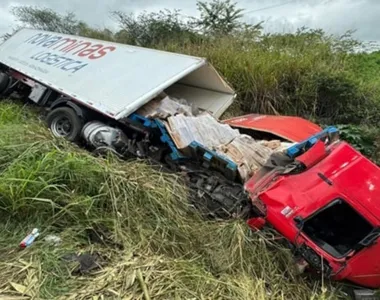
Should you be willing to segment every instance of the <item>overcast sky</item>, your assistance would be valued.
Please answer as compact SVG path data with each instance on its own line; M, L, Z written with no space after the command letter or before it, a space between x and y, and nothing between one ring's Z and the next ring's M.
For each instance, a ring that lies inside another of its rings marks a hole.
M246 13L244 17L246 21L254 23L265 21L264 27L267 31L276 32L292 31L298 27L305 26L313 28L322 28L331 33L341 34L350 29L356 29L355 37L367 41L373 40L380 41L380 0L258 0L237 0L238 6L245 9ZM197 16L196 0L0 0L0 35L8 31L15 25L15 21L9 11L12 6L21 5L33 5L41 7L48 7L62 13L69 11L75 12L77 16L90 24L100 27L109 26L115 28L115 24L109 17L109 11L116 10L139 13L144 10L149 11L157 11L164 8L175 9L180 9L184 15Z

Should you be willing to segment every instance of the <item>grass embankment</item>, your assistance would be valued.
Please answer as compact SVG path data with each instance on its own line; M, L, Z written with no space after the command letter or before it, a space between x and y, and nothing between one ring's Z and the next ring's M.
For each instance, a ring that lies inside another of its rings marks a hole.
M336 299L329 284L311 283L293 272L289 253L271 241L271 237L250 233L246 225L240 222L213 222L201 220L189 206L186 200L186 191L177 177L156 171L142 162L121 162L114 158L102 159L93 157L83 150L62 140L54 139L31 111L10 103L0 103L0 114L0 298L7 296L26 296L18 299L232 299ZM99 254L102 267L82 276L71 275L74 265L61 260L66 254L85 252ZM18 244L33 227L40 227L41 235L31 247L25 250L18 250ZM87 229L106 226L110 231L108 238L113 242L96 243L89 236ZM51 245L43 239L50 234L58 235L63 240L59 246Z
M248 113L262 113L292 115L302 116L324 124L348 124L376 126L380 123L380 92L377 86L366 80L369 70L374 74L376 69L374 63L365 67L358 67L367 55L357 56L347 53L349 41L336 39L319 31L301 32L296 34L262 35L252 39L234 36L211 39L198 44L192 43L173 42L166 45L160 45L156 47L175 52L207 57L211 62L232 85L238 93L238 100L235 106L239 114Z

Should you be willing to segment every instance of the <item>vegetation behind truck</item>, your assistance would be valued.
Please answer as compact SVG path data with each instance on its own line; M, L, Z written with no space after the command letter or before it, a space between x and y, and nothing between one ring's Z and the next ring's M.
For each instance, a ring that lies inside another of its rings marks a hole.
M248 225L257 230L266 220L290 242L295 253L303 257L305 264L333 279L350 281L359 285L374 288L380 287L380 260L379 256L380 218L379 201L380 169L347 144L336 138L337 131L332 127L317 133L315 125L303 120L309 127L296 125L300 120L290 119L294 123L286 125L275 117L267 116L272 123L262 124L257 116L244 116L225 122L245 132L270 134L297 143L285 152L273 155L264 168L246 182L240 182L236 176L222 176L215 171L232 166L211 150L200 147L193 155L192 159L177 149L160 120L144 118L135 111L163 92L177 98L184 98L192 105L218 118L229 107L235 96L234 91L205 59L54 33L23 29L0 46L0 94L5 97L15 93L49 110L47 121L54 135L77 141L83 136L88 143L95 148L107 146L122 154L128 153L142 157L151 157L172 167L187 171L189 185L203 194L207 208L219 217L237 213L248 220ZM315 133L310 138L304 134Z

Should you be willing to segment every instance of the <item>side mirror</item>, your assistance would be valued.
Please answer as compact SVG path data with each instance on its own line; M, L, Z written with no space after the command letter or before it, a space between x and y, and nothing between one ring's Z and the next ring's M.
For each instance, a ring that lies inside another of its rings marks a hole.
M376 229L361 241L360 244L361 245L365 247L367 247L375 243L380 236L380 232L379 228L376 228Z

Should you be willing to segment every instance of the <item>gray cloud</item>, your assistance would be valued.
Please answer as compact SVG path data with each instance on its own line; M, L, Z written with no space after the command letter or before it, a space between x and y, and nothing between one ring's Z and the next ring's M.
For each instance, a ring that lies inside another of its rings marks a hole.
M380 0L296 0L286 4L289 0L241 0L237 3L248 12L244 16L246 21L254 23L265 20L265 27L267 31L274 32L292 31L299 27L304 26L315 28L322 28L331 33L340 34L350 29L356 29L356 37L363 40L375 40L380 41ZM149 11L157 11L164 8L175 9L180 9L184 15L196 15L196 0L190 0L106 0L64 0L0 0L0 34L10 31L15 21L9 11L12 6L19 5L33 5L51 8L62 13L69 11L75 12L79 18L94 26L103 27L108 26L115 28L115 24L108 13L113 10L119 10L138 13L144 10ZM270 9L258 10L269 6L277 6Z
M332 0L328 1L298 1L289 5L283 6L269 10L258 12L259 16L252 14L251 21L257 21L261 20L266 21L266 26L270 31L285 30L294 30L304 25L313 28L322 28L331 33L340 34L352 29L356 30L355 37L365 40L380 40L380 30L378 30L380 23L380 1L374 0Z

